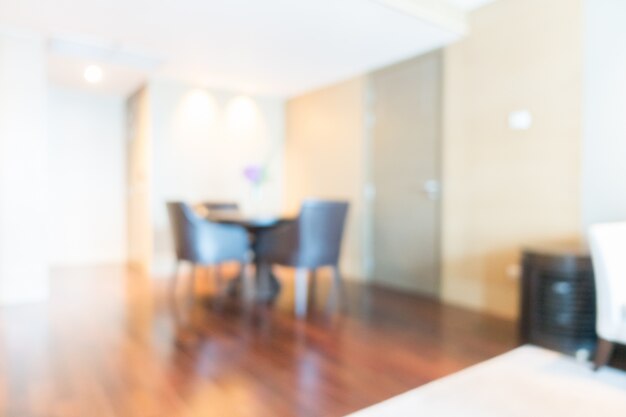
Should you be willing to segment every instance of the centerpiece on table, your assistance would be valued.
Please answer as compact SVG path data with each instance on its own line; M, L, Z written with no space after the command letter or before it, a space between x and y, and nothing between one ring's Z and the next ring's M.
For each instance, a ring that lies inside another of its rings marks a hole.
M267 214L266 211L268 210L266 198L263 194L264 189L269 179L268 170L269 172L268 165L254 164L249 164L244 167L243 171L243 175L249 186L249 196L244 207L244 211L254 215L260 215Z

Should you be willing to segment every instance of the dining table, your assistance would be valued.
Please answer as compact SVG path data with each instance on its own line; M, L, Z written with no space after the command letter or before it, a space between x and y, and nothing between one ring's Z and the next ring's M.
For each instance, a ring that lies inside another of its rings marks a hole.
M247 213L235 210L208 210L204 217L208 220L217 223L235 225L244 228L247 232L249 237L252 256L252 262L255 266L256 294L256 299L269 301L274 300L280 293L281 286L279 281L270 268L269 273L269 278L266 282L261 275L263 268L262 263L258 256L258 248L257 243L261 234L266 233L296 219L296 216L288 215L279 215L255 214ZM229 294L234 295L240 292L242 285L242 278L240 277L231 281L228 290Z

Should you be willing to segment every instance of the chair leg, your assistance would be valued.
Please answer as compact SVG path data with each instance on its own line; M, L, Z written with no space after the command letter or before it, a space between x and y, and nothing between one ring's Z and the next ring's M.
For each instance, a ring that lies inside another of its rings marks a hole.
M315 306L317 302L317 277L318 279L317 269L313 268L310 272L310 276L308 286L308 304Z
M594 364L593 369L597 370L601 367L606 365L608 363L613 351L614 347L614 343L605 339L599 338L598 341L596 354L594 360Z
M189 294L190 296L194 296L195 292L196 279L197 275L197 266L195 263L191 263L191 275L189 285Z
M309 273L308 269L304 268L299 268L296 270L295 283L295 310L296 316L301 317L305 315L307 311L308 285L308 277Z
M328 307L336 311L340 306L342 310L346 310L347 308L345 289L343 283L343 279L339 270L339 266L334 266L332 274L333 274L333 285L328 302Z
M244 301L251 301L254 297L254 278L250 270L250 267L246 259L240 263L240 275L239 279L241 292Z
M262 262L258 262L256 268L256 287L257 297L262 300L268 301L271 300L272 289L271 288L271 281L272 265L268 263Z
M213 271L215 282L216 287L217 295L221 296L224 295L224 291L223 278L221 265L218 264L214 266L214 271Z
M170 282L170 292L173 296L176 292L176 289L178 281L180 266L182 262L176 259L174 267L174 272L172 278Z

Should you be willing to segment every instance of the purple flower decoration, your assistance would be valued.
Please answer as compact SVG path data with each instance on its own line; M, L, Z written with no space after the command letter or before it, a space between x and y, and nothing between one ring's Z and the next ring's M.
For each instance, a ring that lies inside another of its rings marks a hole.
M253 185L260 185L265 178L265 169L259 165L249 165L244 168L243 173L244 177Z

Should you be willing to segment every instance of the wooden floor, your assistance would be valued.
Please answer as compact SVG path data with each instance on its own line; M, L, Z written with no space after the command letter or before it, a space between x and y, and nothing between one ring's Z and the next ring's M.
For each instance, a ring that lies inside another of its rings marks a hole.
M10 417L66 417L131 416L135 417L220 416L340 416L380 401L509 350L516 345L515 328L511 322L442 305L430 300L358 285L348 286L350 305L347 313L328 313L318 305L305 321L293 318L290 279L283 274L284 292L275 306L244 307L238 300L223 302L213 296L206 276L199 278L196 301L188 304L182 291L174 304L168 301L165 281L152 280L119 267L54 271L50 301L43 304L0 309L0 415ZM319 292L325 294L324 276L320 277Z

